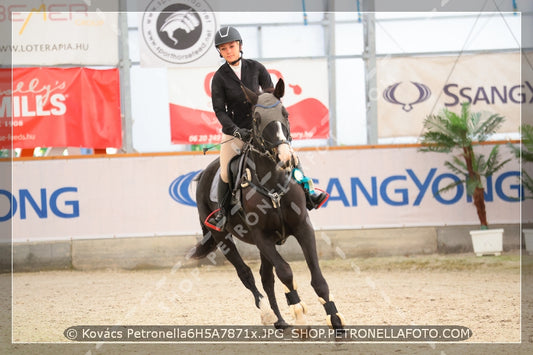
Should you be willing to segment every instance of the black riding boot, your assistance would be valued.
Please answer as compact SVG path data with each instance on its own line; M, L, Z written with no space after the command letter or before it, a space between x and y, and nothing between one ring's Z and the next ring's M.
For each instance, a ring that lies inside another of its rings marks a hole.
M308 210L317 209L323 204L328 197L328 193L317 191L311 193L310 189L309 184L312 184L312 180L306 178L302 167L299 161L296 167L301 173L301 177L295 176L295 180L301 185L304 190L306 198L306 206ZM301 181L310 180L304 183Z
M222 179L219 179L217 197L218 195L218 204L220 209L217 213L208 220L208 222L220 230L223 230L225 227L227 219L227 212L228 212L231 199L230 197L231 193L229 184L225 183Z
M321 206L325 201L328 197L328 195L324 192L318 192L312 193L307 189L304 186L304 189L306 197L306 206L308 210L317 209L321 207Z

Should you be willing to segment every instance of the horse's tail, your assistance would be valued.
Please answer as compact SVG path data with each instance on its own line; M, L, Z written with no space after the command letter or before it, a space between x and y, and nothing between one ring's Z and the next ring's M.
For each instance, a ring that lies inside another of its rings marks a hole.
M186 259L200 259L204 258L209 254L215 250L216 250L217 246L211 232L207 230L207 233L204 233L204 238L199 242L192 248L190 249L186 255Z

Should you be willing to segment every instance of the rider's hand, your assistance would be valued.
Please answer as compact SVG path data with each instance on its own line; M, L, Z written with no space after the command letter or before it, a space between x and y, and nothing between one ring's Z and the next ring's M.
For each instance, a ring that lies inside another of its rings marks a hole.
M249 129L245 128L236 128L232 135L244 141L248 141L249 140L251 136L251 132Z

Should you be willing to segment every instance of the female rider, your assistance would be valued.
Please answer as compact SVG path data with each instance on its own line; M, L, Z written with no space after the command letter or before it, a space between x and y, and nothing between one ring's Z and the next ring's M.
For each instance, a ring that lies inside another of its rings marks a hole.
M269 73L262 64L254 60L242 58L242 39L240 34L234 27L226 26L218 30L215 36L215 45L220 55L226 62L217 71L213 77L211 87L213 109L222 127L222 136L220 152L220 180L218 186L218 194L219 212L208 221L219 230L224 230L231 199L228 172L228 165L231 158L240 153L245 141L250 140L252 125L251 105L247 100L241 88L241 84L254 92L274 87ZM328 198L326 193L310 194L306 186L302 185L306 191L307 205L309 209L318 208Z

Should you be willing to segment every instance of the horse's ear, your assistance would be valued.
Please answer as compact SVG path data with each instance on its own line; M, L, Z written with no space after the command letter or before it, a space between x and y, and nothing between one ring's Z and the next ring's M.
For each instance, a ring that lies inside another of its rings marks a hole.
M245 95L248 102L249 102L253 105L256 105L258 100L258 95L249 89L242 85L241 84L241 88Z
M284 95L284 91L285 87L283 79L280 78L277 83L273 94L275 97L279 99L283 97Z

